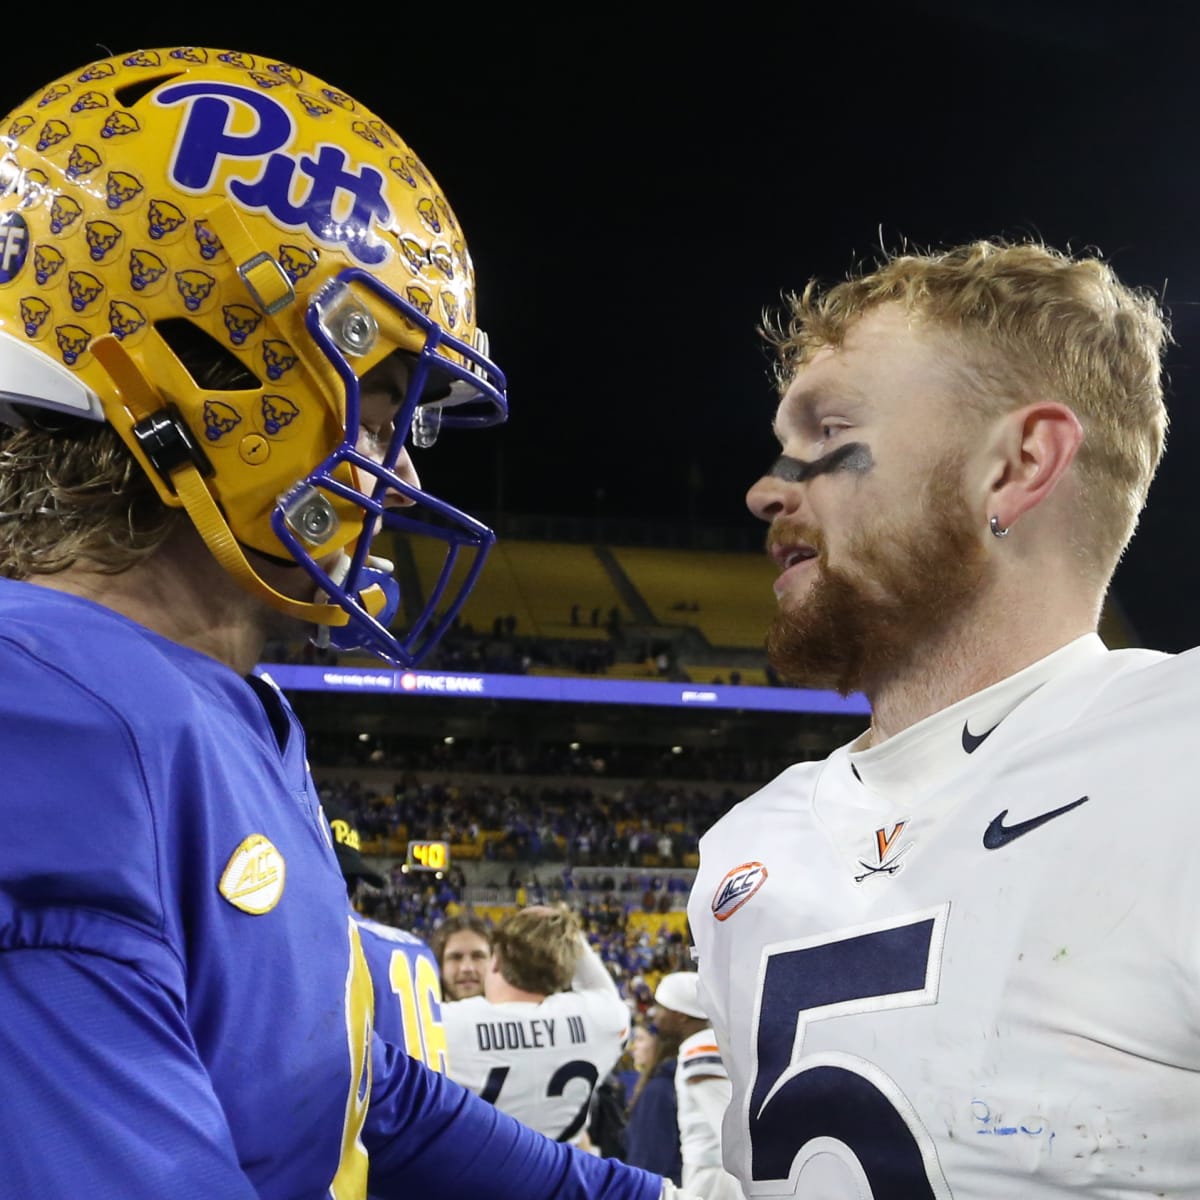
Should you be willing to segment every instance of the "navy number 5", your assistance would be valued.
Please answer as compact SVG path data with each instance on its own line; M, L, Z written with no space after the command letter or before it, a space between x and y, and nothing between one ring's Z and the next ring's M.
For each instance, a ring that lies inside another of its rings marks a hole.
M755 1028L757 1069L747 1108L752 1176L754 1194L779 1191L769 1185L788 1182L791 1195L805 1164L818 1154L832 1154L868 1187L875 1200L952 1200L932 1142L909 1101L892 1080L871 1062L843 1052L802 1053L806 1029L812 1022L936 1002L944 931L949 905L864 930L859 928L834 941L786 943L766 949Z

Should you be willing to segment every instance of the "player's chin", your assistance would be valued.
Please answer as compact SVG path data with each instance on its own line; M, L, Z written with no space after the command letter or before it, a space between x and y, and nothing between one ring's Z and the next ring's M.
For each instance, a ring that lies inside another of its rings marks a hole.
M294 560L280 558L249 549L247 556L256 573L268 586L287 599L305 603L316 603L323 597L319 584ZM333 555L328 562L335 565L339 560L339 556Z
M815 580L810 578L789 581L786 587L776 587L776 594L777 610L784 614L794 614L800 612L809 601L814 589Z

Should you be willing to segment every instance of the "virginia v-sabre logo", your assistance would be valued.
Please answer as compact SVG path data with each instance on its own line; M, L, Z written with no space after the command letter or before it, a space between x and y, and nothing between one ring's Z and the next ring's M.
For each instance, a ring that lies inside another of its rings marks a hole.
M856 883L860 883L866 878L883 874L892 876L902 867L901 858L912 846L911 842L897 847L897 840L908 824L907 819L894 823L890 831L885 827L875 830L876 865L860 859L858 864L865 870L854 877Z
M765 865L758 861L751 861L739 865L728 872L718 886L712 900L711 907L715 920L724 921L745 904L761 887L766 880L768 875Z
M1088 801L1089 797L1085 795L1075 801L1026 820L1009 825L1003 824L1009 810L1005 809L992 819L985 831L982 839L985 849L995 850L1028 833L1048 822L1078 807Z

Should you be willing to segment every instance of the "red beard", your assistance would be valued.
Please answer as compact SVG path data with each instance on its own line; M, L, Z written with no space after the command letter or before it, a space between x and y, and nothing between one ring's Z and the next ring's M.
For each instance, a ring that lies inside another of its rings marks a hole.
M766 646L771 667L788 683L849 694L870 689L872 684L917 666L924 651L969 608L986 574L986 561L977 522L964 501L962 457L955 455L943 461L931 474L919 512L907 525L885 520L852 538L841 557L849 568L831 566L821 532L795 523L773 527L767 544L804 542L817 550L816 577L805 595L790 610L784 600L768 631Z

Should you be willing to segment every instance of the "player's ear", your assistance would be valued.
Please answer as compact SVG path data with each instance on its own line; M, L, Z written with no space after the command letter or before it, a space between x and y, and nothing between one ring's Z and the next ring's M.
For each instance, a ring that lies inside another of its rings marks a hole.
M985 518L996 517L1001 527L1007 529L1017 520L1046 499L1072 464L1083 440L1083 427L1074 412L1064 404L1047 401L1030 404L1006 414L995 423L987 447L987 475L984 481Z

